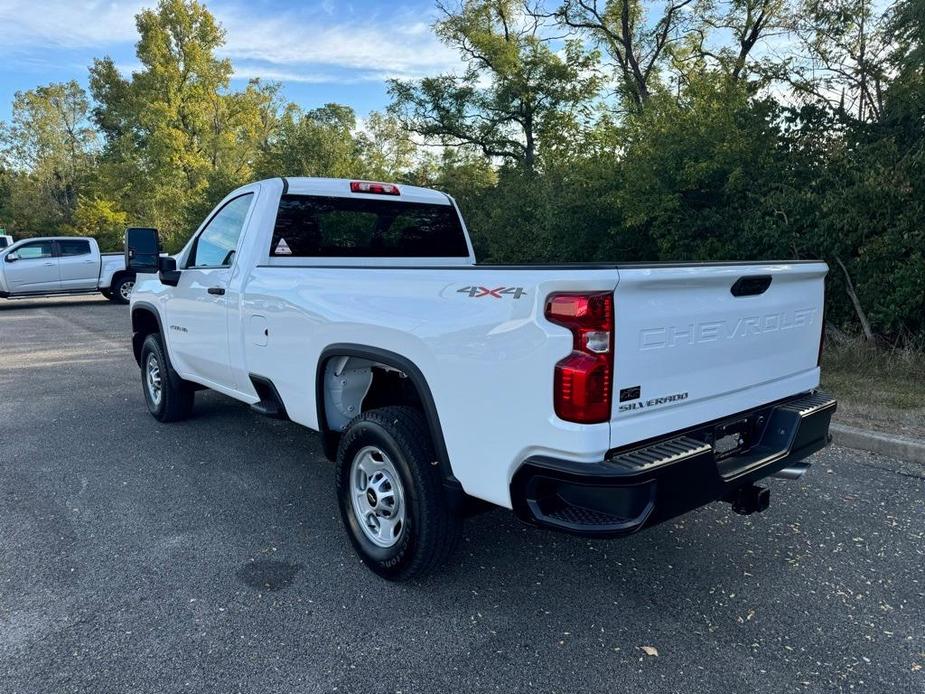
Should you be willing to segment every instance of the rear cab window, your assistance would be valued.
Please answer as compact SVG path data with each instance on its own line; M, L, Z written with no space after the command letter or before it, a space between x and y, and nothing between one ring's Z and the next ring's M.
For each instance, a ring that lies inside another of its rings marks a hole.
M465 234L454 205L347 197L286 194L281 197L269 251L270 258L468 258L469 250Z
M87 255L91 254L91 246L89 241L77 239L62 239L57 242L59 247L60 255L64 257Z

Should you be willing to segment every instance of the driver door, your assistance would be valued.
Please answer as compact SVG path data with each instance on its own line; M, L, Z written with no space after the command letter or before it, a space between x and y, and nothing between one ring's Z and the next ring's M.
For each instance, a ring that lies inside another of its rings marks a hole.
M167 328L171 358L178 371L227 388L236 389L229 362L227 287L235 255L254 195L246 193L229 201L213 214L195 240L184 268L166 306Z
M54 242L50 240L41 240L23 244L13 251L18 259L11 261L8 253L3 270L11 294L30 293L53 293L61 290L59 271Z

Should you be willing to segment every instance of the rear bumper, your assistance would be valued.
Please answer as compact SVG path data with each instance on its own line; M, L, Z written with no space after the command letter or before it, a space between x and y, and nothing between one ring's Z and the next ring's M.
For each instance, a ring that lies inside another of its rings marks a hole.
M732 499L736 491L773 474L823 448L829 442L828 426L838 403L824 392L816 391L731 416L626 449L610 451L602 462L581 463L544 457L528 458L518 469L511 482L511 499L516 516L530 523L571 533L599 537L621 537L715 501ZM721 452L729 441L741 438L744 444L732 451Z

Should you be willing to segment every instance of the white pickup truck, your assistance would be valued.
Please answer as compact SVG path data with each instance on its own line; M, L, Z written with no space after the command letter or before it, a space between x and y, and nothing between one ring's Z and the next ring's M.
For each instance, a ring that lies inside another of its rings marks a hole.
M99 292L114 302L127 304L135 281L134 273L126 270L123 253L101 254L96 240L88 237L44 237L24 239L0 250L0 298L21 298L41 296L83 294Z
M720 499L742 514L765 510L770 492L755 481L771 476L798 478L807 466L799 461L826 445L835 401L819 391L825 264L820 262L522 266L478 265L456 203L444 193L408 186L336 179L278 178L241 187L220 202L178 256L157 258L156 230L129 230L125 243L139 277L131 299L133 342L148 410L163 423L188 416L197 390L205 386L252 405L261 414L285 418L320 432L326 456L336 461L336 491L344 524L357 553L377 573L394 581L421 574L443 563L459 538L461 519L476 499L510 509L528 523L589 536L620 537Z

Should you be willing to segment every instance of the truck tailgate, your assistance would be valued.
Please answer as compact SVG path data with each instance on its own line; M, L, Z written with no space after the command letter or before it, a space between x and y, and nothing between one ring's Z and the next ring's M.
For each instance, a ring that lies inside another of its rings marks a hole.
M769 264L659 265L621 267L614 299L615 327L615 369L611 445L616 448L723 417L817 387L819 375L817 363L820 344L826 265L818 261Z

